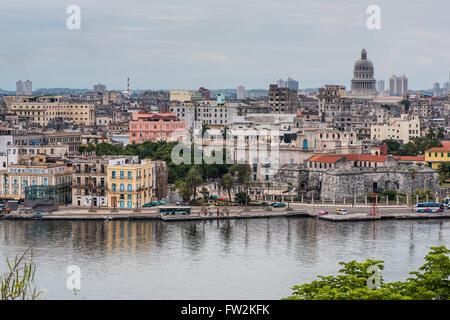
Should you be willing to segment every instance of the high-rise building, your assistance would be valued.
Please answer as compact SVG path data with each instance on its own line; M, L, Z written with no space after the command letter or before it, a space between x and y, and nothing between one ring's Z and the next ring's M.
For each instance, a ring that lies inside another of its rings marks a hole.
M437 97L441 95L441 90L440 85L437 81L435 84L434 82L433 91L433 96Z
M351 95L358 97L368 97L372 96L376 94L376 81L374 78L374 66L371 60L367 60L367 51L364 49L362 49L361 54L361 59L357 60L354 65L354 74L353 78L351 82Z
M244 100L245 98L245 87L241 85L237 89L237 99L240 100Z
M32 95L32 81L28 80L26 82L25 80L24 87L24 94L30 96Z
M404 76L406 75L398 76L394 75L390 78L389 87L389 91L390 95L394 95L398 96L403 95L404 92L408 91L408 79Z
M279 79L277 82L278 87L281 88L288 88L293 89L297 91L298 91L299 84L298 81L295 80L289 77L288 78L286 81L282 79Z
M291 89L293 89L297 91L298 91L299 84L298 81L295 80L289 77L287 80L287 87Z
M102 93L106 92L106 85L105 85L98 83L98 84L93 86L93 91L96 92Z
M277 84L279 88L282 88L286 87L286 81L282 79L279 79L277 82Z
M385 88L385 81L383 80L379 80L378 83L378 92L380 93L384 92Z
M297 113L298 102L297 97L297 90L290 88L284 87L280 88L277 84L271 84L269 88L269 92L268 103L274 113L284 113L293 114Z
M23 96L24 94L24 89L23 82L20 80L16 82L16 94L17 98L19 96Z

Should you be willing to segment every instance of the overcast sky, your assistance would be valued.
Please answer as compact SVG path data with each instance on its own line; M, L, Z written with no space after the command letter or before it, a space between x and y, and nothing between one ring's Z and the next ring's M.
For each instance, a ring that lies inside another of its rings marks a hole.
M222 88L234 88L241 84L248 88L266 88L280 78L291 77L299 81L301 88L318 87L329 83L345 85L349 89L354 61L359 59L361 49L366 48L375 68L375 78L387 81L392 74L406 74L411 89L431 88L434 82L448 81L450 68L450 0L370 0L276 0L99 0L28 0L0 1L0 89L15 90L15 81L29 79L33 81L33 89L54 87L87 88L98 82L106 84L109 89L126 89L126 78L130 77L131 89L188 89L203 86L213 89ZM76 3L81 9L81 30L68 30L66 26L68 15L65 8ZM381 10L381 30L370 30L365 26L368 15L365 11L369 5L378 5Z

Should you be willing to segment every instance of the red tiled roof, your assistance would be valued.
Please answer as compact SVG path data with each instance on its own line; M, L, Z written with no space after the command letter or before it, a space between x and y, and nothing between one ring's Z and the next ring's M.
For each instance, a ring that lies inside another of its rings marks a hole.
M358 161L381 162L385 162L387 158L387 156L374 155L366 154L332 154L328 155L314 155L306 161L311 162L334 163L338 160L344 158L345 158L349 161Z
M425 161L425 156L423 155L419 155L421 156L393 156L394 159L402 161Z
M437 147L426 150L425 152L450 152L450 141L441 141L442 147Z

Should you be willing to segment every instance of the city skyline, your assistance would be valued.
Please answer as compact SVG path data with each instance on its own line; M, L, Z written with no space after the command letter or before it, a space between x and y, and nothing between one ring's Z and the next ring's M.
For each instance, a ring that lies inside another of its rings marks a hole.
M434 10L432 15L428 13L430 7L437 8L446 5L444 0L435 0L424 4L414 3L379 1L382 22L380 30L369 30L366 26L368 1L346 1L343 5L327 1L319 3L286 0L281 4L268 1L218 2L205 6L204 1L195 1L188 4L178 1L170 5L157 1L151 4L115 2L99 11L98 3L94 5L84 0L77 3L81 10L81 30L66 29L66 5L49 0L24 5L20 1L5 4L0 16L1 36L8 45L0 48L0 88L13 91L15 80L23 78L32 78L36 88L91 88L94 83L104 83L113 90L126 89L126 79L130 76L132 89L185 89L203 86L210 88L236 88L241 84L247 88L266 88L281 77L292 77L300 83L300 88L316 88L328 84L338 84L350 88L353 64L362 48L366 48L376 68L374 79L387 81L392 74L407 74L410 89L429 89L435 82L446 83L450 67L450 37L447 32L448 20L444 10Z

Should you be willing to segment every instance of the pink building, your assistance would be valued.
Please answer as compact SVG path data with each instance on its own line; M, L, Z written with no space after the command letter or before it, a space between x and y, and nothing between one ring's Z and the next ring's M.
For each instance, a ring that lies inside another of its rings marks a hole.
M130 139L130 143L141 143L147 141L153 141L166 140L171 141L176 140L184 134L185 130L185 120L179 120L176 115L170 112L150 113L140 111L133 113L132 119L129 123Z

